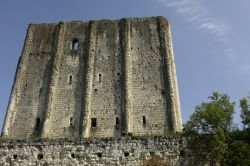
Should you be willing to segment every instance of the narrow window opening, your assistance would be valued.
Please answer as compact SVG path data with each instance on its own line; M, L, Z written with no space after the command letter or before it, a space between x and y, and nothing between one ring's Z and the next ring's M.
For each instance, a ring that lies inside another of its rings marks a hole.
M39 98L42 94L42 90L44 89L40 88L39 91Z
M102 157L102 153L97 153L97 155L100 159Z
M127 157L129 156L129 152L124 152L124 156Z
M71 50L77 50L78 49L79 41L78 39L73 39L71 43Z
M183 157L185 156L185 151L183 150L180 151L180 156Z
M143 118L143 125L146 125L146 119L144 115Z
M37 118L36 121L36 128L39 128L40 126L40 118Z
M165 91L163 90L161 90L162 95L165 95Z
M155 152L150 151L149 154L150 152L150 156L155 156Z
M119 122L120 124L119 120L119 119L120 118L116 117L116 128L118 131L119 127Z
M43 154L39 153L37 156L38 161L39 160L43 159L44 155L43 157Z
M72 76L70 75L68 84L69 83L71 86L72 82Z
M70 126L74 125L73 124L73 118L70 118Z
M17 159L18 155L14 154L13 157L13 159Z
M116 117L116 125L119 125L119 119L120 118Z
M95 118L91 118L91 127L95 128L97 125L97 119Z
M71 153L71 157L74 158L75 158L75 154L73 153Z
M99 74L98 79L100 83L102 80L102 74Z

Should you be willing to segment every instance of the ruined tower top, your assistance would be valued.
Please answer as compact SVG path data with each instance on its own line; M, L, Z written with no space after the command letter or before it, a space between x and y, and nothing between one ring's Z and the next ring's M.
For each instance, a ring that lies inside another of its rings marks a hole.
M6 138L15 139L48 138L48 139L67 138L110 137L118 137L129 134L139 136L162 135L166 132L179 132L182 128L182 124L175 65L169 24L164 17L150 17L148 18L139 18L115 20L83 21L61 22L57 24L29 24L22 54L19 60L9 103L5 119L2 136Z

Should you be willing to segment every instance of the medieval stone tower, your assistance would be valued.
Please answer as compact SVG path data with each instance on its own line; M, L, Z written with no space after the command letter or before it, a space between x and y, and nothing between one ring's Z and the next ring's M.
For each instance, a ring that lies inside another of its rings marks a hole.
M61 22L57 24L30 24L28 28L24 46L18 65L5 119L2 136L9 139L24 139L41 138L56 139L60 138L119 137L125 135L145 136L156 135L162 135L166 132L179 132L182 128L182 124L175 65L169 24L164 17L151 17L138 19L104 20L84 22L84 21Z

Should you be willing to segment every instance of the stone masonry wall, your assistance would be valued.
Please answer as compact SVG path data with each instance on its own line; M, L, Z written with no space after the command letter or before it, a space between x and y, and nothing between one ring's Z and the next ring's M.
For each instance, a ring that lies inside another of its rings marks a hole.
M19 61L3 128L3 137L13 139L45 138L50 139L74 139L94 137L118 137L124 135L144 136L153 135L162 135L167 132L179 132L182 128L179 100L169 23L162 17L125 19L117 20L81 21L61 22L57 24L31 24L28 29L23 51Z
M141 166L154 163L160 163L160 165L187 165L188 163L187 157L185 153L185 142L183 138L179 137L166 138L160 137L147 137L143 138L132 138L100 139L84 140L73 142L63 140L59 141L45 142L47 141L33 142L26 141L20 142L8 142L0 141L0 166L28 165L32 166L35 165L47 166L56 165L75 166L80 165L85 166L89 166L93 165L100 166L104 165L115 166L125 165L130 166Z

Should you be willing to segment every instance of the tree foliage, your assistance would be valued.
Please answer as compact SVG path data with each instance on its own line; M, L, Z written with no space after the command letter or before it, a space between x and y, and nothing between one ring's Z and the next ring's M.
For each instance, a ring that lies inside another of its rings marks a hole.
M200 105L196 106L195 111L189 120L184 127L184 132L187 136L188 140L188 148L192 151L195 156L196 160L193 161L200 161L197 163L193 163L193 165L204 165L205 163L211 165L236 165L245 166L250 165L250 130L249 126L250 120L250 107L248 98L244 98L240 100L241 114L242 122L244 126L248 126L248 128L242 131L234 130L233 117L234 111L234 107L235 103L230 101L229 96L225 94L219 94L218 92L214 92L211 96L208 97L209 101L207 102L202 102Z
M187 132L193 132L199 134L215 134L219 132L223 132L225 133L231 130L232 130L233 126L234 102L231 102L228 95L224 94L219 94L218 92L214 92L212 95L208 97L210 101L201 103L201 105L196 106L195 112L194 113L191 117L190 119L185 126L186 133Z
M241 113L240 117L241 116L242 121L241 121L244 127L244 130L247 126L249 129L250 125L250 110L249 97L247 98L245 97L240 100Z
M209 101L207 102L203 102L196 107L195 111L189 120L184 127L185 133L189 135L190 140L189 144L191 149L195 152L196 156L199 160L203 160L208 163L213 164L217 162L221 162L224 158L224 157L228 150L228 143L230 140L229 132L233 130L233 121L234 107L235 103L230 101L229 96L225 94L221 94L217 92L211 94L213 95L208 97Z

